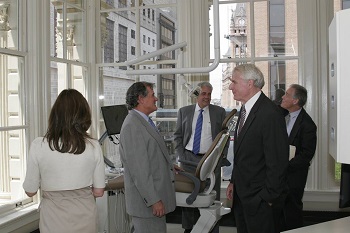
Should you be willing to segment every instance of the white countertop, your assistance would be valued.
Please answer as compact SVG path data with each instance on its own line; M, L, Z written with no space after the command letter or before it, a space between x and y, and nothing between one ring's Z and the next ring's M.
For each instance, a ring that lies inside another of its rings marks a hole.
M349 233L350 231L350 217L346 217L342 218L322 223L296 229L287 231L284 231L284 233Z

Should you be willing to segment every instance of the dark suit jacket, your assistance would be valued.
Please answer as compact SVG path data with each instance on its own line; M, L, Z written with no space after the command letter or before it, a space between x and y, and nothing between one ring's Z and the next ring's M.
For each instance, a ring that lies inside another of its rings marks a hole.
M252 108L239 135L235 133L234 154L234 167L231 179L231 182L234 183L234 188L241 201L243 206L249 213L254 214L262 200L263 201L274 204L280 198L281 194L286 192L286 173L288 164L289 152L288 137L286 129L285 119L276 105L262 92L259 98Z
M293 187L297 186L298 187L304 189L306 182L308 170L311 161L315 153L317 141L317 136L316 134L317 128L311 117L307 113L302 107L302 109L298 116L290 133L289 138L289 144L296 147L295 157L289 161L288 172L288 179L290 184Z
M176 143L175 149L176 155L179 159L184 159L183 156L186 146L190 139L192 132L192 125L195 108L196 104L180 108L178 112L177 121L177 126L176 130L174 134L174 139ZM212 135L212 140L214 140L216 136L222 129L222 124L225 118L226 114L225 109L221 107L214 105L209 104L209 111ZM226 155L228 148L228 143L224 150L223 154Z

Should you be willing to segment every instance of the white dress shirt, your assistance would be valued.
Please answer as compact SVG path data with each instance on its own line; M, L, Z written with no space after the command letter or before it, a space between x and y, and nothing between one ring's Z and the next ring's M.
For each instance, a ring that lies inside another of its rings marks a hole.
M291 112L289 113L290 117L288 124L286 125L287 127L288 136L289 136L291 131L298 116L301 111L301 109L298 110L294 112Z
M209 106L206 106L203 110L203 118L202 131L201 136L200 149L199 153L201 154L205 154L210 147L213 141L212 137L211 126L209 111ZM186 149L192 151L193 149L193 145L195 132L196 124L199 114L201 108L199 106L197 102L193 118L192 125L192 132L191 137L188 143L185 148Z

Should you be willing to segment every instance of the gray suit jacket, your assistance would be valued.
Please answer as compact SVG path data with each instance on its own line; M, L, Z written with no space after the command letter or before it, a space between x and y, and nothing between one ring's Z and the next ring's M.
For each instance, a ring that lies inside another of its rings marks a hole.
M151 206L161 200L165 206L165 213L172 212L176 206L174 182L174 171L172 162L163 139L157 131L138 113L134 110L131 110L124 121L122 127L120 137L120 152L121 158L124 168L125 196L126 200L126 210L129 215L144 218L153 217Z
M192 132L192 125L195 108L196 104L180 108L178 113L177 122L177 128L174 134L174 139L176 143L175 152L176 150L176 156L180 159L184 159L183 156L186 146L190 139ZM209 104L209 110L211 126L212 136L212 140L214 140L216 136L222 129L222 124L225 118L226 114L225 109L221 107L214 105ZM225 156L227 153L229 144L227 144L223 153Z

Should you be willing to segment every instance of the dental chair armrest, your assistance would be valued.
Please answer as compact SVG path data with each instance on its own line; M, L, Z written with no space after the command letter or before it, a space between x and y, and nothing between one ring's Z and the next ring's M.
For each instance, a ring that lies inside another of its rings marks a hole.
M180 174L187 177L188 178L194 183L194 188L190 195L186 198L186 203L189 205L193 204L193 203L196 199L198 195L200 189L200 185L201 183L199 179L193 174L187 172L181 171L179 171L179 175Z
M198 163L192 161L184 160L179 159L178 162L182 163L182 164L191 166L195 168L197 167Z

